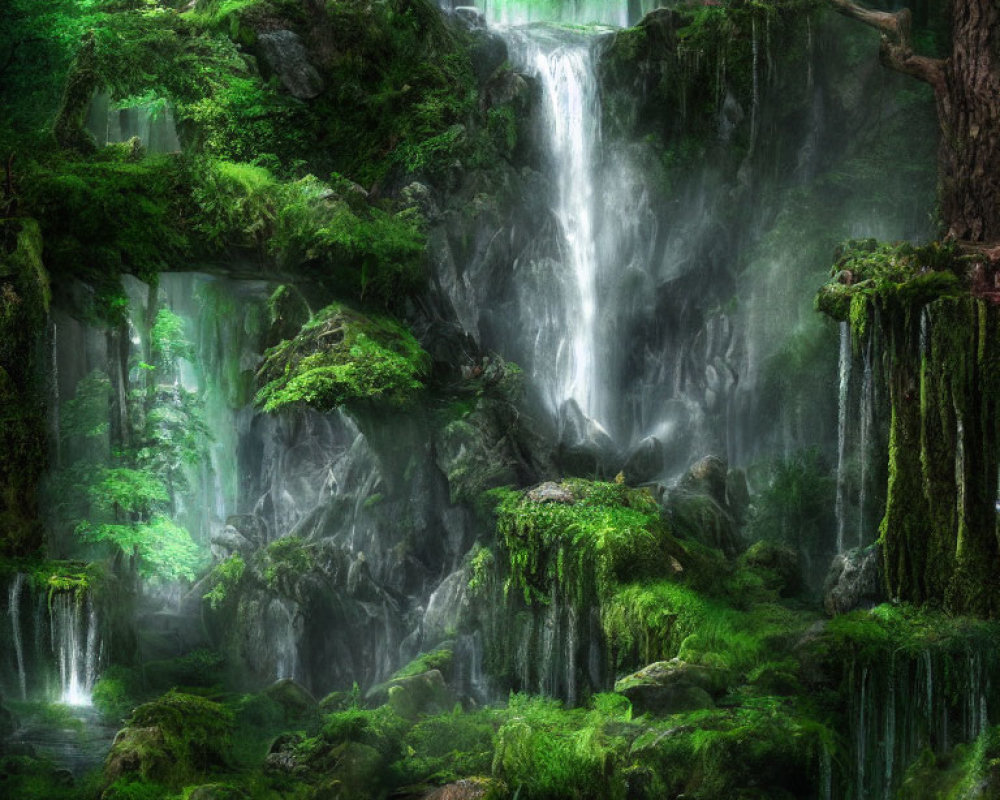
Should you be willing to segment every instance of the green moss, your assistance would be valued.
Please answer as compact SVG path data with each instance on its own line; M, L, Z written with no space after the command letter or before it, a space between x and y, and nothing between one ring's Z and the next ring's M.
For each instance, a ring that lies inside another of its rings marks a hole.
M661 574L669 566L669 558L685 554L671 536L651 494L615 483L602 483L573 480L562 483L560 489L572 497L572 502L537 502L521 492L499 489L490 493L497 501L495 512L500 543L504 548L510 571L504 592L521 592L526 603L545 603L553 584L575 588L570 593L580 602L606 594L614 581Z
M7 456L0 464L0 554L29 555L42 544L42 531L38 519L36 488L46 464L46 430L42 387L38 385L39 374L36 370L40 351L37 345L45 321L50 294L48 273L42 261L43 241L39 224L32 219L0 220L0 447Z
M94 705L106 719L116 721L124 720L138 704L142 694L142 679L136 670L115 664L111 666L101 674L92 691L92 698Z
M301 576L312 570L316 563L310 545L298 537L289 536L278 539L269 544L265 552L261 567L264 580L271 589L288 589Z
M688 587L669 581L625 584L602 608L602 623L617 663L625 667L678 657L685 661L729 671L736 683L742 682L752 670L789 652L794 643L815 619L815 614L790 609L775 602L759 602L742 611L723 598L712 598ZM746 588L743 584L734 594L746 596Z
M233 594L239 585L242 579L246 564L243 558L237 553L217 565L213 570L209 578L210 589L202 598L208 600L211 608L216 610L229 600L233 599Z
M1000 728L994 727L985 730L973 743L957 745L953 750L937 756L929 749L925 750L917 761L908 769L899 794L913 800L961 800L968 798L983 800L994 795L1000 788Z
M256 400L267 412L293 406L310 406L323 411L351 402L380 402L401 406L423 388L422 379L426 373L428 358L411 334L399 324L385 317L362 314L337 303L319 312L293 340L287 340L268 351L257 376L263 385Z
M445 644L425 653L421 654L393 674L391 681L419 675L430 670L437 670L447 677L450 673L453 657L453 649L451 644Z
M123 320L123 311L114 299L122 294L117 279L125 271L149 280L159 271L173 266L191 252L191 243L182 221L186 175L178 160L152 156L136 161L106 161L96 157L83 160L58 159L34 168L25 188L25 206L38 216L46 243L46 265L55 275L79 277L96 288L104 303L95 302L92 313L97 319L114 323Z
M140 706L133 712L123 733L117 738L105 764L105 775L109 785L116 781L140 779L179 788L210 769L225 764L233 722L233 713L221 705L203 698L172 690L158 699Z

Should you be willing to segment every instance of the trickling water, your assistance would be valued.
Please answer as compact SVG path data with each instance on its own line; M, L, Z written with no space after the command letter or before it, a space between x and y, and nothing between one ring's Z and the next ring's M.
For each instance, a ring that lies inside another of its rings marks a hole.
M12 636L14 644L19 686L22 700L27 700L27 685L20 614L20 608L21 596L24 583L24 577L23 573L18 573L11 585L9 596L8 614L11 620L12 630Z
M837 528L837 553L843 553L845 548L844 542L846 521L845 517L846 495L846 446L848 417L847 409L851 367L851 352L850 331L847 323L843 321L840 325L840 347L838 371L839 377L838 402L838 445L835 512Z
M872 359L872 337L868 338L865 351L860 403L860 425L858 451L860 459L859 494L858 509L858 537L857 546L861 547L865 545L870 536L866 526L867 487L871 444L871 435L874 425L874 393Z

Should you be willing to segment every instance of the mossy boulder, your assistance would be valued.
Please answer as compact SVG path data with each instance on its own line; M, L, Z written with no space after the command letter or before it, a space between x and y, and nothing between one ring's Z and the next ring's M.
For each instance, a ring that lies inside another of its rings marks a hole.
M367 800L383 796L382 786L385 766L382 755L373 747L358 742L344 742L334 748L330 755L335 761L336 765L328 775L320 780L313 796L317 800Z
M824 584L824 608L830 616L847 613L856 609L873 606L885 599L884 585L882 581L881 554L877 545L872 545L866 548L858 548L836 555L832 560Z
M104 767L105 786L109 786L122 779L139 778L178 788L189 783L209 770L226 764L233 721L233 713L221 705L204 698L172 690L158 699L140 706L134 711L125 728L117 735Z
M187 800L245 800L249 797L246 792L239 788L225 783L212 783L193 788L187 796Z
M306 688L292 679L286 678L276 682L264 690L264 695L283 709L287 718L301 717L316 709L318 705L316 700Z
M796 596L804 590L804 583L799 554L789 546L775 542L761 540L751 545L742 555L741 560L744 565L762 575L766 585L784 597Z
M456 699L448 688L440 671L435 669L420 674L393 680L388 690L388 704L400 717L413 721L423 715L441 713L454 707Z
M628 699L637 715L647 713L659 716L714 707L713 696L718 696L728 687L729 674L723 670L699 665L688 664L677 659L669 661L656 662L616 682L615 691Z
M285 407L306 406L326 411L351 402L384 403L398 406L413 398L423 387L423 379L429 367L427 356L411 333L398 323L386 317L364 314L340 303L325 308L304 326L294 339L284 341L267 352L257 377L262 386L256 401L267 411L277 411Z

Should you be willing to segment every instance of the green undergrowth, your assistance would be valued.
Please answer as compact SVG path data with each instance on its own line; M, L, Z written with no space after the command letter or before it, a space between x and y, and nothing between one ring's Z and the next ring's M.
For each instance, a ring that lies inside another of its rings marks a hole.
M490 495L494 498L497 532L509 564L509 573L504 586L504 593L522 593L525 602L546 604L552 585L575 587L572 595L581 603L607 595L616 581L655 576L673 559L687 555L682 547L671 535L652 496L644 491L629 488L623 484L568 480L559 485L572 502L536 502L523 492L506 489L491 490Z
M181 222L190 179L179 160L164 156L124 157L112 146L87 159L55 158L33 168L23 187L25 209L39 219L45 243L45 265L55 276L80 278L95 288L92 315L98 320L117 322L123 318L122 293L116 281L124 271L148 280L164 269L175 268L192 250L190 235Z
M390 305L423 286L424 241L421 218L413 208L392 213L368 202L365 191L335 173L327 183L309 175L294 181L281 181L265 168L249 164L216 160L201 162L193 172L192 196L199 210L192 225L212 249L222 252L227 248L240 247L271 261L280 269L294 269L310 275L339 296L351 296Z
M778 661L787 656L795 642L816 619L814 612L791 609L772 600L749 601L746 584L728 599L708 596L701 592L671 581L633 583L622 587L602 606L602 623L617 663L622 666L643 664L677 657L686 662L722 669L732 674L734 685L746 681L753 670L769 662ZM741 602L744 608L734 608L733 600Z
M324 411L346 404L364 402L401 406L421 391L428 368L428 357L408 330L389 318L361 313L341 304L334 304L317 313L294 339L284 341L267 352L257 376L262 386L255 401L267 411L276 411L286 407L308 406Z
M866 660L886 659L893 655L903 655L912 658L930 650L959 655L978 649L991 650L1000 636L1000 625L994 622L968 617L955 617L936 610L905 604L894 605L883 604L869 611L857 611L835 617L827 623L824 639L839 655Z
M899 795L914 800L985 800L1000 791L1000 727L991 727L986 730L972 743L958 745L952 750L943 754L936 754L928 748L907 771Z
M317 798L334 777L353 798L374 798L404 787L428 789L462 779L475 779L495 798L517 797L538 800L671 797L682 791L695 798L738 796L756 786L775 792L768 797L797 796L811 785L811 769L830 740L829 731L798 713L793 705L775 698L761 698L737 708L680 715L661 722L633 719L628 701L617 695L595 695L586 708L566 709L559 701L513 693L506 706L433 715L408 722L384 707L373 710L354 709L329 715L317 736L294 738L288 750L302 785L313 787ZM281 778L272 774L269 782L276 790Z

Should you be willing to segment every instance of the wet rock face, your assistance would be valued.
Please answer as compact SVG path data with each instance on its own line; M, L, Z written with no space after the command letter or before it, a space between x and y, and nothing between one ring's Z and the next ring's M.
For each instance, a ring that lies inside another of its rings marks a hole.
M832 561L824 585L824 607L828 614L835 616L859 608L870 608L885 599L880 572L881 557L878 547L874 545L866 548L857 548L835 556Z
M314 99L324 90L324 83L316 68L310 63L306 50L299 36L291 30L277 30L259 35L258 40L262 55L269 65L280 78L283 85L292 96L302 100Z

